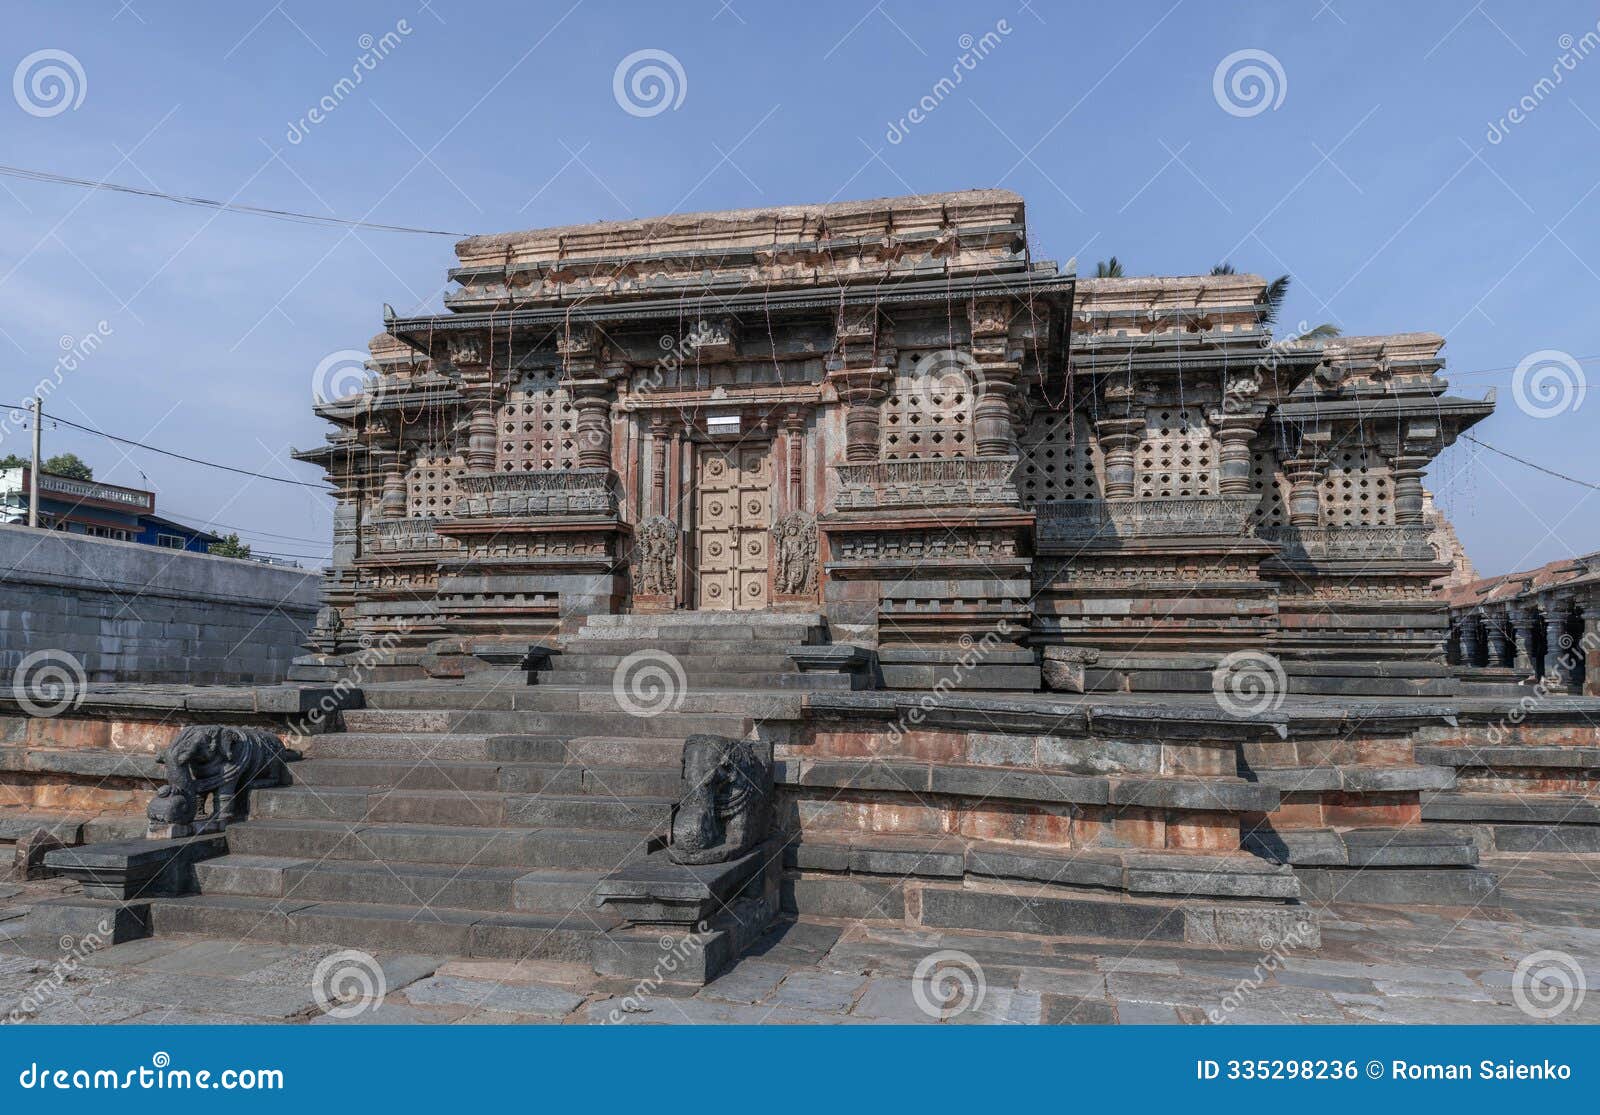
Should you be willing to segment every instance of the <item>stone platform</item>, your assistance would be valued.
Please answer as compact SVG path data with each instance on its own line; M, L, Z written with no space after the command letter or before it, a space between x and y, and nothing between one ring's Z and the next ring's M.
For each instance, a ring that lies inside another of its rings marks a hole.
M1456 754L1487 726L1491 702L1396 696L1335 701L1296 694L1262 715L1230 716L1210 694L915 692L864 689L863 656L829 642L817 615L796 613L748 618L611 617L585 627L538 660L499 654L459 678L380 683L339 691L335 706L312 725L331 688L103 690L66 718L3 721L3 750L43 788L26 809L0 815L19 834L55 824L65 845L125 840L155 784L154 754L183 722L223 719L295 734L291 785L253 790L249 818L150 886L129 860L127 894L73 893L39 904L30 920L40 936L87 930L114 904L118 939L194 933L289 947L329 943L496 961L579 962L617 979L652 969L665 924L680 936L705 921L696 960L677 975L696 987L728 966L777 918L823 918L916 935L999 931L1055 941L1086 939L1243 948L1265 936L1316 949L1320 910L1341 903L1492 907L1501 897L1484 857L1503 847L1476 823L1445 823L1439 812L1472 806L1487 790L1471 780L1488 760L1526 763L1526 754ZM647 902L630 906L616 879L652 879L678 792L684 739L698 732L758 741L774 758L777 834L754 871L672 899L695 917L670 924ZM1598 702L1578 700L1527 717L1519 742L1578 762ZM48 809L50 787L65 784L67 806L99 805L91 817ZM656 687L626 673L642 664L656 669ZM89 860L53 852L59 870ZM1563 793L1588 803L1587 790L1562 783Z

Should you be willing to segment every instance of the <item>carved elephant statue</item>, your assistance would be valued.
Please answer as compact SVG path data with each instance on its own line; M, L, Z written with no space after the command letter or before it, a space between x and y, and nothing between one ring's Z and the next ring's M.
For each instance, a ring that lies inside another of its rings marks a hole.
M725 862L740 857L765 840L771 820L773 793L773 765L758 751L762 744L713 735L692 735L684 743L679 802L672 811L668 856L679 864L703 864Z
M219 831L244 814L248 790L255 787L278 786L290 782L286 762L300 758L300 753L284 746L275 734L262 729L227 725L193 725L183 728L156 760L165 766L168 780L147 808L151 837L172 837ZM201 807L209 796L210 810L201 815Z

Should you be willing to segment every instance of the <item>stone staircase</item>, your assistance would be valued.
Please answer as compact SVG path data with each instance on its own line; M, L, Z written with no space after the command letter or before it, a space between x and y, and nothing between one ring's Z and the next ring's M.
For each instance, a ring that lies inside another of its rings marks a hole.
M652 615L594 615L536 675L540 684L582 686L627 685L635 671L657 667L657 676L674 676L690 690L719 689L785 690L849 689L862 684L863 678L846 670L828 671L803 670L795 655L802 648L821 648L827 643L826 628L818 613L714 612Z
M660 858L678 790L683 741L696 732L748 738L763 718L798 718L801 688L850 686L847 674L802 673L785 651L824 639L819 616L595 617L530 685L526 671L474 672L465 681L366 685L364 708L343 713L343 731L308 738L305 759L291 766L293 785L253 792L250 819L227 829L227 854L195 864L199 894L153 900L150 919L156 933L191 932L281 942L323 942L489 958L593 961L600 970L623 968L602 955L624 922L596 901L608 874ZM652 666L665 695L629 671Z

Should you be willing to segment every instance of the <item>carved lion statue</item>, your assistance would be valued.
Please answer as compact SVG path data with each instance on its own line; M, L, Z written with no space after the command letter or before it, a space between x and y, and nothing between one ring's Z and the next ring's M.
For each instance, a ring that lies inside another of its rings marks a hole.
M300 758L300 753L284 746L275 734L262 729L228 725L193 725L183 728L156 760L166 766L168 783L160 789L146 811L153 835L181 836L220 830L244 814L247 793L250 788L286 785L290 781L286 762ZM211 809L202 816L201 807L209 796Z
M680 800L672 812L668 856L679 864L702 864L726 862L745 854L764 840L769 827L773 795L773 768L758 750L759 744L720 736L699 734L690 736L684 743Z

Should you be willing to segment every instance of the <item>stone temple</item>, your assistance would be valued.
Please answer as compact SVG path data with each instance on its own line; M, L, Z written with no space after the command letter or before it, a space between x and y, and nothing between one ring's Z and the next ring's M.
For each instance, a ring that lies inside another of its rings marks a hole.
M311 645L282 684L182 693L97 692L69 715L5 728L37 751L89 750L108 737L167 764L129 770L117 800L95 798L92 764L53 758L54 780L97 818L44 863L85 881L85 894L35 908L38 932L64 932L114 905L128 933L205 932L480 956L579 958L616 977L653 971L668 928L698 934L677 981L709 978L780 918L797 915L925 929L1316 948L1319 910L1330 902L1472 905L1496 902L1495 853L1600 851L1595 727L1581 660L1514 719L1525 685L1506 644L1480 638L1470 563L1424 484L1430 462L1495 405L1449 393L1440 335L1422 332L1316 341L1274 336L1267 282L1245 274L1088 280L1031 254L1022 198L999 189L681 216L476 237L460 242L443 314L383 317L363 393L317 405L332 428L323 445L301 452L336 488L334 556ZM145 839L110 843L119 811L141 817L156 778L168 781Z

